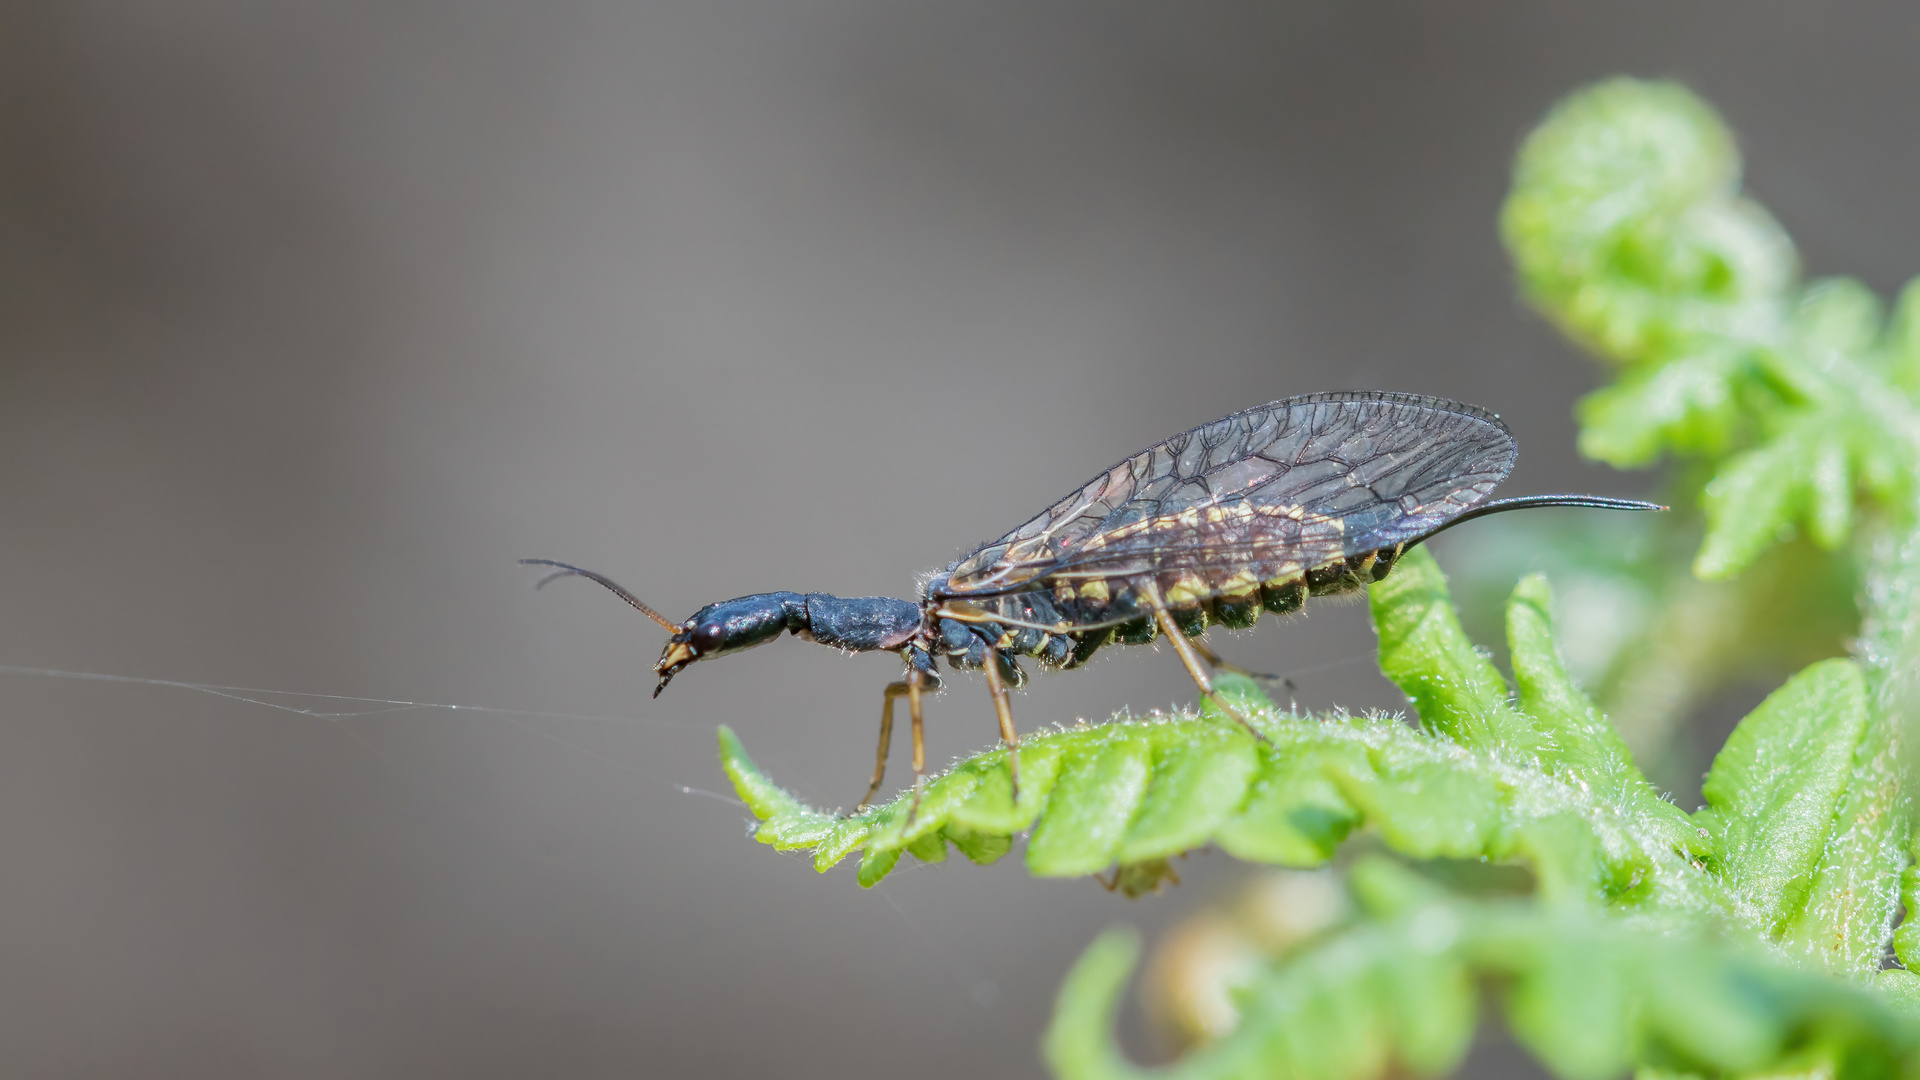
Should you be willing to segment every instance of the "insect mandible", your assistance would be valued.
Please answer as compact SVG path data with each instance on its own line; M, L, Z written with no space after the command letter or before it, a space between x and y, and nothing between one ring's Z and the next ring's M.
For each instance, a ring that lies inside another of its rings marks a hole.
M1148 644L1165 635L1201 692L1263 742L1261 732L1215 691L1208 667L1230 668L1199 639L1210 624L1250 628L1263 611L1288 614L1312 597L1351 591L1386 577L1406 549L1452 526L1490 513L1549 506L1661 511L1658 504L1588 495L1543 495L1485 501L1512 468L1518 446L1499 416L1477 407L1432 397L1386 392L1334 392L1291 397L1231 414L1138 452L1115 464L1019 527L965 555L923 583L918 600L787 592L756 594L709 605L674 624L604 575L548 559L521 560L557 570L539 583L577 574L605 586L672 634L655 667L658 693L689 664L746 650L787 633L844 651L896 651L905 663L904 677L885 688L876 763L863 808L881 787L889 751L895 700L909 699L916 804L925 779L922 695L942 689L937 663L985 673L1017 793L1017 740L1008 693L1026 682L1018 657L1033 657L1044 670L1078 668L1105 644Z

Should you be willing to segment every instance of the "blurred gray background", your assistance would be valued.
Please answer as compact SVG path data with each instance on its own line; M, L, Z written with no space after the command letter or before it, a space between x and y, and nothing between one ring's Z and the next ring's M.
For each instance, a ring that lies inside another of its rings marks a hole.
M1516 141L1559 95L1612 72L1681 77L1721 107L1744 139L1752 187L1800 240L1811 273L1854 272L1885 294L1919 267L1920 10L1908 5L854 3L11 3L0 9L0 665L564 714L397 709L289 696L271 707L163 686L0 673L0 1072L21 1077L1032 1076L1050 999L1070 960L1110 921L1160 927L1231 885L1242 871L1218 853L1189 858L1183 888L1137 903L1001 866L904 867L877 890L752 843L714 758L714 725L730 722L774 777L822 805L850 805L863 790L889 657L846 658L796 642L694 669L649 701L659 630L586 582L533 593L516 556L564 557L605 571L669 614L765 588L910 595L917 575L1016 523L1117 457L1193 424L1269 398L1328 388L1393 388L1459 397L1505 413L1524 448L1508 492L1652 490L1575 458L1569 408L1600 376L1516 302L1494 225ZM1364 606L1346 604L1224 644L1244 663L1297 674L1304 705L1399 706L1372 668ZM1016 699L1025 728L1190 698L1172 655L1131 649ZM994 726L984 690L962 677L929 715L934 761L988 746Z

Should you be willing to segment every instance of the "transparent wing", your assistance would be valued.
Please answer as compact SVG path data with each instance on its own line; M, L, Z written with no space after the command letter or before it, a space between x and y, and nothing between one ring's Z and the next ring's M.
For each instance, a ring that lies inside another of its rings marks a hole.
M1432 397L1377 392L1315 394L1272 402L1202 425L1121 461L1018 528L957 562L943 591L950 595L982 595L1018 590L1041 578L1112 575L1214 565L1223 559L1313 565L1423 536L1486 498L1511 470L1516 451L1513 437L1496 416L1475 407Z

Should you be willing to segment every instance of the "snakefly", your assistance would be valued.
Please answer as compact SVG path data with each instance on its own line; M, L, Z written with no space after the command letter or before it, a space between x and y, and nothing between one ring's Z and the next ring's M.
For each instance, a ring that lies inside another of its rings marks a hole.
M937 663L984 672L1017 791L1017 744L1007 691L1026 682L1018 657L1033 657L1043 669L1076 669L1108 643L1138 645L1166 636L1197 687L1260 739L1265 737L1215 692L1208 666L1226 666L1199 639L1210 624L1251 627L1263 612L1292 613L1309 597L1346 592L1384 578L1407 548L1470 518L1511 510L1555 506L1658 511L1657 504L1584 495L1544 495L1485 501L1512 468L1518 448L1508 428L1490 411L1438 398L1386 392L1335 392L1287 398L1235 413L1130 455L1012 531L964 556L923 583L917 600L785 592L752 595L704 606L683 623L673 623L605 576L552 560L522 560L556 569L548 578L582 575L608 588L671 634L655 669L659 690L691 663L744 651L786 633L848 652L892 651L904 660L904 677L885 689L876 762L863 808L883 783L896 699L909 699L917 798L924 780L922 696L942 688Z

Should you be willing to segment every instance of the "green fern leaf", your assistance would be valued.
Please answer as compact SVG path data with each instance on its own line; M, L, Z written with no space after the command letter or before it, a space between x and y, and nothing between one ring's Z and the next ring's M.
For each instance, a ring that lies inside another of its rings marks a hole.
M1882 301L1864 284L1854 278L1836 277L1814 282L1801 295L1795 326L1800 342L1812 352L1816 359L1853 357L1866 354L1879 344L1885 317Z
M1920 395L1920 279L1914 279L1903 288L1888 326L1883 344L1885 369L1891 382L1911 396Z
M1553 111L1522 150L1502 225L1529 299L1571 335L1627 369L1619 381L1582 402L1580 448L1589 456L1623 467L1649 465L1665 452L1722 459L1705 496L1708 529L1694 569L1704 579L1734 577L1774 541L1800 527L1821 547L1835 550L1851 536L1859 494L1892 506L1906 499L1920 453L1920 427L1910 401L1895 388L1920 386L1920 297L1910 290L1888 328L1878 299L1856 280L1832 279L1797 288L1792 243L1763 209L1739 195L1739 162L1731 134L1710 108L1677 85L1620 79L1578 93Z
M1808 1047L1846 1062L1849 1075L1894 1075L1920 1066L1920 1018L1905 1007L1899 979L1879 994L1784 965L1781 960L1685 925L1608 917L1589 908L1542 906L1514 900L1474 900L1452 895L1390 861L1370 858L1355 867L1352 886L1365 917L1311 947L1278 959L1241 994L1239 1025L1226 1036L1150 1074L1170 1080L1301 1076L1345 1080L1391 1074L1439 1075L1459 1065L1477 1024L1475 983L1507 986L1503 1009L1515 1034L1555 1075L1573 1080L1604 1080L1636 1066L1660 1066L1642 1076L1746 1075L1809 1064ZM1129 931L1109 931L1089 948L1062 987L1044 1046L1048 1063L1065 1080L1103 1080L1150 1075L1127 1062L1109 1036L1117 996L1138 954L1138 940Z
M1623 739L1569 676L1552 639L1550 610L1551 590L1544 575L1534 574L1520 580L1507 604L1507 625L1510 655L1519 692L1518 708L1536 719L1551 736L1551 745L1543 749L1547 761L1592 779L1605 779L1625 788L1649 791Z
M1417 548L1402 559L1392 575L1367 590L1379 640L1380 669L1408 695L1423 725L1462 744L1482 748L1505 748L1519 755L1539 754L1551 744L1551 738L1508 704L1509 687L1494 666L1467 638L1452 607L1443 576L1429 553Z
M1153 860L1216 841L1238 857L1287 865L1323 864L1350 829L1370 824L1392 849L1417 857L1506 858L1542 850L1528 832L1544 821L1577 822L1597 856L1589 876L1598 882L1660 883L1658 902L1690 907L1717 901L1696 870L1666 832L1645 829L1634 808L1570 776L1557 777L1421 734L1388 717L1309 717L1270 710L1253 718L1273 745L1259 744L1227 723L1192 715L1038 734L1022 744L1022 799L1040 803L1027 848L1027 867L1040 876L1077 876ZM720 735L724 767L761 821L756 838L781 849L811 848L820 870L863 848L862 885L882 880L903 852L937 862L948 839L977 861L991 861L1010 850L1009 832L980 829L972 801L997 797L979 778L1005 769L1004 750L989 751L930 781L910 825L911 792L866 815L839 819L805 807L765 779L728 728ZM1028 760L1061 762L1059 769L1029 769Z
M1857 664L1839 658L1811 666L1776 691L1739 724L1715 760L1703 789L1710 808L1695 818L1714 835L1722 875L1764 932L1774 939L1803 910L1817 866L1829 840L1867 722L1865 684Z
M1503 212L1502 230L1529 298L1573 336L1603 356L1627 363L1660 361L1696 352L1699 337L1763 328L1796 275L1793 245L1763 209L1739 196L1740 162L1731 134L1711 108L1677 84L1614 79L1574 95L1557 107L1527 140L1516 163L1513 191Z
M1742 427L1743 412L1739 402L1740 382L1750 368L1743 349L1705 345L1697 351L1660 365L1645 365L1625 373L1617 383L1588 395L1579 403L1580 432L1577 445L1582 454L1622 469L1652 465L1666 449L1695 454L1720 454L1733 445Z

